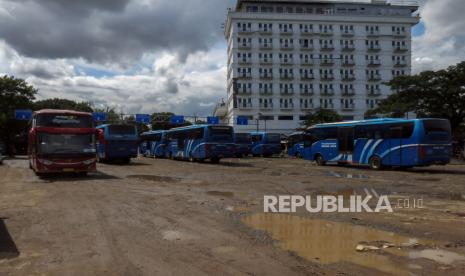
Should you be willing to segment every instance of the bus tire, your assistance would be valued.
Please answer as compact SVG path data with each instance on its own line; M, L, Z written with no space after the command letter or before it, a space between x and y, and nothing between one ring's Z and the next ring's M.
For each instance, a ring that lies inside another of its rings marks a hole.
M210 161L212 164L218 164L220 162L220 158L211 158Z
M168 158L171 160L174 160L174 157L172 152L169 152Z
M195 162L195 160L191 152L189 155L189 161L191 162Z
M300 153L296 153L295 157L298 159L302 159L302 155Z
M319 166L324 166L326 165L326 161L325 163L323 156L321 154L317 154L315 157L315 161L318 167Z
M381 170L383 166L382 167L382 162L380 158L378 156L374 156L370 158L369 163L371 169L376 170Z

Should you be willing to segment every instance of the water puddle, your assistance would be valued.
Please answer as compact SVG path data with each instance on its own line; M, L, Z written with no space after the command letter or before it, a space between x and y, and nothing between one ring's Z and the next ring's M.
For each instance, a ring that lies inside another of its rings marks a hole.
M205 193L212 196L227 197L233 197L234 195L234 193L225 191L209 191Z
M369 177L370 176L359 174L349 174L337 172L331 171L327 171L326 173L325 171L325 176L329 176L333 177L351 179L368 179Z
M165 176L151 175L130 175L126 177L129 179L136 179L146 181L161 182L165 182L172 183L181 181L181 179L177 178L169 177Z
M465 256L460 255L454 252L436 249L425 249L427 250L416 251L410 252L409 257L413 259L423 258L427 259L443 264L449 265L455 262L460 261L465 261Z
M418 270L420 266L412 262L419 258L427 258L433 260L428 250L419 251L419 245L431 245L431 241L418 240L412 237L405 236L394 233L351 224L309 219L291 215L277 214L254 214L243 218L243 222L250 227L266 232L276 241L278 246L284 250L296 252L300 256L308 260L324 264L330 264L346 262L374 269L386 273L398 275L408 275L411 270ZM459 260L452 254L456 258L448 258L452 260ZM394 258L393 254L402 259Z

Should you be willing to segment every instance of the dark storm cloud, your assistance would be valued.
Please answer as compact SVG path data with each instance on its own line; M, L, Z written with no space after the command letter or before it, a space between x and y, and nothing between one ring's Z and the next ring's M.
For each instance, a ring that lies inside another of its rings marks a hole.
M200 50L206 50L216 42L223 39L220 25L224 21L227 7L232 6L235 0L220 1L216 0L178 0L164 1L154 0L150 2L133 0L75 1L46 0L40 1L10 1L0 0L0 6L9 12L10 16L0 16L0 38L22 55L37 58L83 58L88 61L102 64L115 63L122 65L134 64L145 53L151 53L162 50L174 51L183 59L190 53Z

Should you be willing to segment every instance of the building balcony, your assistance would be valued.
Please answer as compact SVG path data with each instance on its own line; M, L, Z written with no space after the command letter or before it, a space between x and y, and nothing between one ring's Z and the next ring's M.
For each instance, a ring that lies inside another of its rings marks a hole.
M283 28L279 30L280 34L283 35L291 35L293 34L293 30L291 29L285 29Z
M355 35L355 31L353 30L342 30L341 33L341 35L346 37L350 37Z
M260 28L259 31L259 33L264 34L272 34L272 29L270 28Z
M330 66L334 65L335 61L334 63L334 59L321 59L320 61L320 65L323 66Z
M355 61L352 59L344 59L346 60L341 60L341 66L353 66L355 65Z
M238 74L238 78L250 78L252 77L250 72L245 72L247 73L240 73Z
M252 94L252 90L248 88L244 89L243 88L239 88L237 91L237 94L240 95L248 95Z
M334 104L332 103L321 103L320 108L323 109L334 109Z
M294 75L289 73L287 74L280 74L280 79L294 79Z
M380 74L370 74L368 75L367 76L367 80L372 81L380 81L382 78Z
M323 29L319 31L319 34L323 36L332 36L334 34L333 30L327 29Z
M237 108L243 110L248 110L252 109L252 104L247 103L245 104L238 104Z
M403 60L396 60L398 61L394 61L394 66L397 67L406 67L407 65L407 61Z
M259 49L266 50L271 50L273 47L274 46L270 43L261 43L259 47L261 48Z
M300 95L303 96L313 96L314 94L314 90L311 88L301 88L300 91Z
M320 50L323 51L331 51L335 49L334 45L330 44L324 44L320 46Z
M334 74L327 73L329 74L324 74L320 76L320 79L325 81L329 81L334 80Z
M252 62L251 58L240 58L238 61L239 64L251 64Z
M251 49L252 46L251 43L240 43L238 46L239 49Z
M314 109L314 105L311 103L306 103L308 104L303 103L301 104L300 105L300 109L303 110L310 110Z
M355 104L351 103L353 104L342 104L342 110L349 111L354 110L355 108Z
M300 50L303 51L312 51L314 50L314 46L310 44L302 44L304 45L300 45Z
M381 95L381 91L378 87L377 89L375 88L371 89L367 89L367 96L376 97Z
M376 67L381 65L381 61L379 60L369 60L367 64L367 65L372 67Z
M346 81L354 81L356 78L354 74L342 74L341 76L341 80Z
M281 88L280 90L280 94L284 96L293 95L294 93L294 89L292 88Z
M273 94L272 89L268 89L262 88L259 90L260 95L266 96L267 95L271 95Z
M314 33L313 29L301 29L300 32L301 35L305 35L307 36L314 35Z
M398 38L406 37L407 35L407 31L397 30L395 31L393 31L392 34L394 37L400 37Z
M377 52L381 51L381 47L378 45L371 45L367 46L367 51L372 52Z
M343 45L341 48L342 51L354 51L355 49L355 45Z
M342 96L346 96L350 97L355 95L355 89L351 88L347 88L349 89L343 89L341 90L341 94Z
M260 109L265 110L272 110L273 108L273 104L271 103L261 103L259 106Z
M310 80L314 79L314 74L310 73L302 73L304 74L300 74L300 79L303 80Z
M266 59L260 59L259 62L260 64L267 65L273 64L273 60L270 58Z
M250 28L239 28L238 31L239 34L248 34L252 33L252 29Z
M259 75L260 79L271 79L273 78L273 74L269 73L263 73Z
M321 96L334 96L335 92L334 94L334 89L330 88L325 88L321 90L320 93Z
M293 63L294 63L292 59L280 59L280 64L283 65L293 65Z
M393 46L393 51L396 52L404 52L408 51L408 47L406 45L403 45L399 46Z
M292 103L281 103L280 106L281 109L286 110L290 110L294 109L294 104Z
M370 30L368 31L367 32L367 37L378 37L380 34L380 32L375 30Z
M306 66L310 66L314 65L314 64L313 60L309 59L304 59L306 60L301 60L301 65Z
M294 45L292 44L281 44L280 47L281 50L290 50L294 49Z

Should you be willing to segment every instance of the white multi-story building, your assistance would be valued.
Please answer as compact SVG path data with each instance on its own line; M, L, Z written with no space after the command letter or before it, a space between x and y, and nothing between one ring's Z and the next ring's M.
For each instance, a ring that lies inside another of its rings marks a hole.
M227 108L217 109L223 113L224 122L234 126L239 131L257 129L257 123L262 131L266 127L268 131L288 133L299 127L304 115L319 108L335 110L347 120L362 119L366 111L375 107L380 100L388 96L392 92L383 83L398 75L408 75L411 71L411 28L419 22L418 5L409 0L398 3L388 3L383 0L373 0L367 3L301 0L238 0L235 9L229 11L225 27L225 36L228 43ZM249 126L240 126L236 125L238 116L249 117Z

